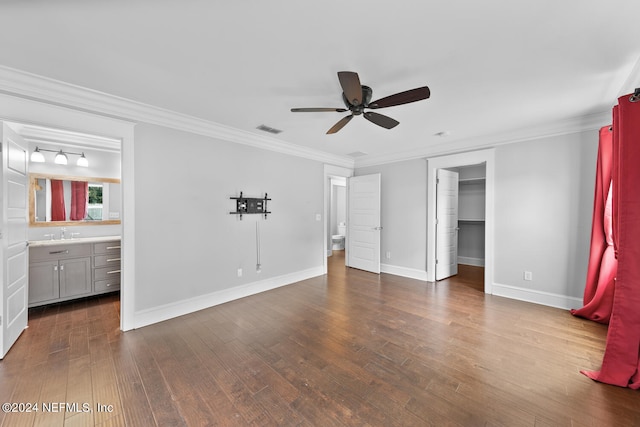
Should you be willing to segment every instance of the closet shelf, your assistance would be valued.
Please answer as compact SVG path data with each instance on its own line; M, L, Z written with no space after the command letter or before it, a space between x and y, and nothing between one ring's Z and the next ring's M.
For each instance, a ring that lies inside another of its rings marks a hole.
M485 177L477 177L475 178L462 178L458 180L459 184L470 184L483 183L487 180L486 179Z
M458 221L461 222L471 222L484 223L485 221L485 219L477 218L458 218Z

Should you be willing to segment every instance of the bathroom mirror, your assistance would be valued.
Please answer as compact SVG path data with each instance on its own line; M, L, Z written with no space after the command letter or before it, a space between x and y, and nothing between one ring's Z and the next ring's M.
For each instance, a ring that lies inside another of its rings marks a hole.
M55 226L96 225L120 224L121 198L120 179L53 175L31 173L30 177L29 196L29 218L30 226L40 227Z

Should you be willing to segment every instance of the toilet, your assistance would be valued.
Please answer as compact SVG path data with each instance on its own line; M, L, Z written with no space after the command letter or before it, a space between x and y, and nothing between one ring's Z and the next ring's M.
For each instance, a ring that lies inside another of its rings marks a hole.
M346 223L342 222L338 226L338 234L332 236L332 250L344 250L345 248Z

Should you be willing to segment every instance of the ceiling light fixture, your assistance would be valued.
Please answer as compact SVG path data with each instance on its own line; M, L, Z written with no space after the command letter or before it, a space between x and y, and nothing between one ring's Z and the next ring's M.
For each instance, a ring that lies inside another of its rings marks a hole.
M45 160L44 156L38 147L37 146L35 150L31 155L31 160L32 162L41 163L45 162Z
M81 153L67 152L62 151L62 149L58 150L41 149L38 146L32 153L30 157L31 162L40 163L45 162L45 158L42 151L56 153L54 161L55 164L66 165L68 164L68 155L76 155L81 157L77 161L76 165L83 167L88 167L88 160L85 156L84 152Z

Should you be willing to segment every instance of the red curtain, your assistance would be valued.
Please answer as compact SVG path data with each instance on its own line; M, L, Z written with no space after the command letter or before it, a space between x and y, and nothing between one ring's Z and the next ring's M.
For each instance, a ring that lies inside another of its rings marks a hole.
M70 220L84 220L87 214L88 204L88 182L75 181L71 181L71 207Z
M617 268L617 261L613 244L612 201L613 136L612 127L607 126L600 129L593 214L590 251L586 284L583 299L584 306L579 309L570 310L572 314L602 323L609 323L613 305L614 289L614 284Z
M66 221L66 212L64 200L64 196L63 181L51 179L51 221Z
M612 208L614 245L617 256L618 264L613 297L613 306L609 323L605 353L600 371L583 371L584 374L597 381L640 390L640 192L637 188L640 184L640 102L633 102L636 98L628 94L618 99L618 106L614 107L613 134L613 177Z

